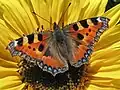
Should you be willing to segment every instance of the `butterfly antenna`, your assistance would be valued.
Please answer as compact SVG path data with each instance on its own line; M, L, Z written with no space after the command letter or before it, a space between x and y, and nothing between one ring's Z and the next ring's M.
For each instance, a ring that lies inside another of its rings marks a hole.
M50 28L52 31L52 24L53 26L52 21L52 17L50 17Z
M49 23L51 22L37 14L33 11L32 13L36 15L47 22Z
M71 4L70 2L69 4L65 10L62 14L60 19L58 23L58 25L59 25L66 12ZM62 26L65 26L63 24L62 22Z

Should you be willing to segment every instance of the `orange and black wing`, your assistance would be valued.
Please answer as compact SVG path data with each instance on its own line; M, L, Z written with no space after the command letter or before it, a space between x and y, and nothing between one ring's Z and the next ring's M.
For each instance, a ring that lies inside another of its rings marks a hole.
M74 59L70 61L71 64L76 67L79 67L85 63L88 63L89 58L93 50L94 44L97 40L98 41L101 35L108 27L108 23L109 19L104 17L93 17L95 18L91 18L83 20L80 21L69 25L64 28L66 29L64 29L67 34L68 38L71 38L72 39L73 47L72 54L73 58Z
M57 59L59 58L54 58L51 54L50 56L49 47L49 42L51 42L51 32L47 31L48 32L41 32L28 35L15 40L9 43L8 47L7 48L11 53L12 56L19 56L24 59L28 62L33 62L37 65L44 71L50 72L51 74L55 76L58 73L60 73L65 70L63 70L64 68L64 63L59 60Z

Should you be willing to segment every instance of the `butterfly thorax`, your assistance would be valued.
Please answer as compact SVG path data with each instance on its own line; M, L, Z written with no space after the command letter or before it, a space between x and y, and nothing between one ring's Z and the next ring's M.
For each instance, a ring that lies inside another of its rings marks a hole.
M55 39L57 43L62 44L66 41L66 35L65 37L64 33L56 23L54 23L53 30L54 28L53 36Z

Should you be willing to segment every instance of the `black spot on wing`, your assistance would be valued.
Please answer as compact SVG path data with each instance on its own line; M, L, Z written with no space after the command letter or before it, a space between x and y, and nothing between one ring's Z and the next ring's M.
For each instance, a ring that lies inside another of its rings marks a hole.
M19 42L16 43L20 46L24 45L23 44L23 37L20 38L15 40Z
M76 32L79 28L77 24L74 24L73 27L73 28Z
M28 46L29 49L31 49L31 46Z
M81 40L85 37L81 34L79 33L78 32L77 37L80 41Z
M87 36L90 34L86 33L86 37Z
M81 20L83 21L79 21L81 25L85 28L88 28L89 26L87 22L87 20Z
M89 29L89 32L91 32L91 29Z
M99 24L98 23L97 17L95 18L91 18L92 23L95 25Z
M38 40L41 41L43 40L43 36L40 32L38 35Z
M40 44L38 49L40 52L43 51L44 47L44 45L42 44Z
M33 48L33 52L34 51L37 49Z
M28 40L28 43L31 44L34 42L34 34L29 35L27 36Z

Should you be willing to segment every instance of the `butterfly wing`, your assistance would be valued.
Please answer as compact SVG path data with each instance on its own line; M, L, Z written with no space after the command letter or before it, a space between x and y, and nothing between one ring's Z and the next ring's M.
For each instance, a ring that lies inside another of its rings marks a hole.
M15 40L9 43L8 47L7 47L13 56L19 56L29 62L33 62L37 65L44 71L50 72L53 76L54 76L59 73L62 73L68 70L68 61L66 60L69 60L70 64L75 67L79 67L83 64L88 62L89 57L91 54L94 43L98 40L100 36L103 32L108 26L108 19L103 17L97 17L93 18L87 19L68 25L62 29L66 37L66 43L63 44L59 44L53 39L57 39L52 36L53 33L49 31L45 32L36 33L25 36ZM67 53L64 52L68 51L67 52ZM59 34L58 32L57 34ZM61 46L62 45L64 46ZM66 57L68 58L65 58Z
M44 71L50 72L54 77L57 73L61 73L66 71L67 66L64 65L67 65L58 58L53 57L51 53L53 51L50 49L51 45L50 45L52 41L52 35L51 37L52 32L46 31L48 32L43 32L31 34L20 38L13 41L9 43L8 47L6 48L10 51L12 56L19 56L24 59L28 61L26 62L33 62L37 65Z
M73 58L74 59L70 60L71 65L75 67L80 67L82 64L87 63L88 63L89 58L93 50L94 43L99 40L100 36L105 30L106 29L108 28L108 21L110 20L104 17L93 17L95 18L91 18L83 20L80 21L69 25L64 28L64 32L65 32L68 38L68 39L72 39L72 47L73 45L72 50L73 48L72 52L72 56Z

